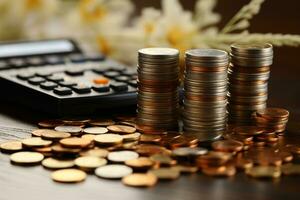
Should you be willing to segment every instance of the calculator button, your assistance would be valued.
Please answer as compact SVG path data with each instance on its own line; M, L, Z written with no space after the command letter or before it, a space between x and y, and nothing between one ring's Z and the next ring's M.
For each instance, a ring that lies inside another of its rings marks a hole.
M48 80L56 82L59 82L64 80L64 77L62 76L57 75L53 75L49 77L47 77Z
M39 71L41 72L37 72L36 75L42 77L47 77L52 75L52 73L45 71Z
M109 69L111 71L116 71L121 72L125 70L127 68L125 66L119 65L113 65L115 66L110 66Z
M82 63L86 61L86 59L84 55L82 54L71 54L70 57L69 56L71 62L76 63Z
M11 67L18 68L26 67L27 66L27 62L23 59L17 58L13 58L8 61L8 62Z
M58 83L61 84L59 85L66 87L72 87L77 85L78 84L72 81L63 81Z
M128 89L128 84L119 82L115 82L117 83L111 83L110 86L113 90L118 92L127 91Z
M92 81L96 84L108 84L109 83L109 79L102 77L98 77L100 78L96 78Z
M137 75L137 70L135 69L127 69L126 71L122 72L123 75L128 76L133 76Z
M96 85L92 86L93 89L94 90L101 93L102 92L109 92L110 91L110 87L107 85Z
M42 57L30 57L26 59L28 65L31 66L39 66L44 65L46 64Z
M105 60L105 57L101 54L88 54L87 56L86 54L86 59L90 61L95 61L93 62L97 61L101 61Z
M109 78L114 78L120 75L120 73L115 71L107 71L109 72L105 72L103 75Z
M121 82L125 82L130 81L130 78L126 76L119 76L114 79Z
M54 88L53 92L59 95L68 95L72 94L72 90L70 88L64 87L57 87L55 88Z
M80 69L70 69L66 71L65 72L65 73L71 76L80 76L84 74L84 71Z
M34 77L35 74L30 72L23 72L25 73L21 73L17 75L18 78L24 80L26 80L30 78Z
M128 82L128 84L134 87L137 87L137 80L132 80Z
M65 62L63 57L59 56L54 56L55 55L51 56L47 56L44 58L46 63L52 65L64 64Z
M101 66L98 68L94 68L92 71L98 74L102 74L108 71L109 69L109 68L105 66Z
M41 83L47 81L43 78L41 77L35 77L28 79L28 82L31 84L35 85L39 85Z
M87 86L83 85L80 85L72 87L75 92L81 94L90 93L91 92L91 88Z
M56 83L47 81L42 83L41 82L40 86L42 89L51 90L57 87L58 85Z
M0 70L10 69L8 68L10 68L8 64L9 63L3 62L5 61L0 61Z

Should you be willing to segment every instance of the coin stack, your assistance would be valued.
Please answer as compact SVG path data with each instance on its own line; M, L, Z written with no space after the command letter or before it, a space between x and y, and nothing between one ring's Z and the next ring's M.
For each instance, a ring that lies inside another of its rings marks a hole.
M229 91L228 95L229 103L228 109L229 113L229 122L235 124L244 125L248 125L252 123L251 116L255 111L265 109L267 104L268 92L268 81L270 74L270 65L272 64L273 56L273 49L271 44L265 43L267 44L233 44L231 47L231 63L228 70L229 86Z
M145 48L138 51L138 84L137 123L138 127L142 132L153 133L157 131L173 130L178 127L178 95L179 73L179 51L171 48Z
M186 133L196 134L196 135L200 141L214 140L221 136L226 127L227 115L226 109L227 103L227 78L228 54L224 51L213 49L195 49L187 51L185 56L186 62L186 67L184 85L184 106L183 119L184 129Z

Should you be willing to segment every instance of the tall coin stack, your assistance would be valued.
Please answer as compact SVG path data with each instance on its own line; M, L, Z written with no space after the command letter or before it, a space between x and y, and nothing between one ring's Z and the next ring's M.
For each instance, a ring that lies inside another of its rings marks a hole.
M185 55L186 67L184 85L184 106L183 119L184 129L187 134L194 134L201 141L213 140L219 138L226 128L227 116L226 108L227 104L227 80L228 58L227 52L214 49L193 49L187 51Z
M138 50L138 86L137 125L141 132L148 133L153 133L160 131L173 130L178 127L178 110L179 106L178 103L179 99L178 95L179 77L179 52L177 49L167 48L146 48Z
M267 44L233 44L231 47L231 63L228 71L229 83L229 104L228 108L229 114L229 122L233 124L244 125L250 125L252 122L251 117L254 112L265 109L267 105L268 91L268 81L270 74L270 66L273 60L273 49L271 44L265 43Z

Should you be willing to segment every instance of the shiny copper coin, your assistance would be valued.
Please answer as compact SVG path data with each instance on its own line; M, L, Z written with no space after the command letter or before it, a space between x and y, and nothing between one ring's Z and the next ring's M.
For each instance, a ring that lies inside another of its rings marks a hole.
M139 157L139 158L127 160L125 162L126 165L133 168L134 169L147 169L151 168L154 164L154 160L153 162L150 158L146 157Z
M43 147L48 146L52 144L52 141L41 139L43 138L37 137L33 137L31 138L23 139L22 141L22 145L25 147L31 148L34 147Z
M52 150L51 146L47 146L45 147L41 147L31 148L33 151L41 153L46 157L53 155L52 154Z
M107 157L109 161L114 162L125 162L126 160L130 160L135 159L139 157L138 153L137 153L133 151L123 150L125 151L118 151L110 152Z
M59 140L65 138L71 137L71 134L70 133L62 132L51 130L46 130L42 132L41 135L42 138L48 140Z
M76 158L74 161L75 165L85 171L91 171L99 167L103 166L107 164L107 160L103 158L99 157L91 156L83 156Z
M104 134L102 135L97 135L94 139L95 142L100 145L114 145L122 143L123 139L123 137L121 135L117 134Z
M231 153L223 152L208 152L210 153L201 156L197 159L197 163L199 167L203 167L204 168L210 166L218 166L226 164L232 157L232 155Z
M108 126L107 128L109 131L121 134L130 134L135 132L136 130L136 128L130 126L120 125L110 125L112 126Z
M35 152L34 152L20 151L22 152L13 153L10 157L11 162L15 164L22 165L32 165L39 164L44 158L43 154Z
M37 129L32 131L32 136L39 137L41 137L42 133L43 133L47 131L52 130L50 129Z
M45 128L55 128L57 126L63 125L63 122L60 120L45 120L38 123L39 128L40 127Z
M120 179L132 173L133 172L132 168L129 167L125 165L115 164L109 164L111 165L106 165L98 168L95 170L95 174L99 177L101 178L112 179Z
M171 166L176 164L177 162L176 160L172 159L169 155L161 154L155 154L153 155L149 158L157 164L157 165L162 166Z
M212 143L212 147L215 151L232 152L237 152L242 150L243 148L243 143L235 140L222 140L220 141L216 141Z
M289 111L285 109L279 108L268 108L264 110L261 110L257 111L257 115L268 119L271 118L271 119L274 118L287 118L289 115Z
M149 173L151 173L155 175L158 179L168 180L172 180L176 179L180 176L180 172L177 170L173 168L157 168L159 169L155 169L149 170Z
M80 137L86 139L87 139L91 141L93 141L96 136L95 134L85 134Z
M202 171L205 175L214 176L232 176L236 174L236 170L234 166L221 166L217 167L211 167L203 168Z
M252 177L257 178L279 178L281 176L281 172L280 168L273 166L256 166L252 168L248 168L250 169L246 170L246 174Z
M135 173L130 175L129 175L122 178L122 183L128 186L139 187L149 187L154 186L157 182L157 177L154 175L150 173L144 173L146 174L140 173Z
M70 168L74 166L74 161L72 160L60 160L53 158L47 158L42 161L42 165L46 168L51 169L63 169Z
M58 142L63 146L66 147L83 148L88 147L91 143L91 141L87 139L75 137L73 137L69 138L62 139Z
M254 126L239 126L241 127L236 127L234 130L235 133L240 135L244 135L251 136L258 135L262 133L263 133L264 130L261 128Z
M139 141L141 142L148 143L159 143L161 140L162 139L160 135L154 135L146 134L142 134L140 137Z
M87 134L97 134L95 135L99 134L103 134L108 132L108 129L104 127L91 127L83 129L83 132Z
M19 141L9 141L7 142L1 143L0 146L1 152L8 153L13 153L19 151L23 150L22 149L22 143Z
M280 151L276 153L281 157L281 158L283 162L291 162L293 160L293 156L290 152L286 151Z
M82 152L80 152L80 155L83 156L89 156L100 157L104 158L107 157L107 156L109 152L108 150L104 149L92 149Z
M76 169L63 169L55 171L51 174L51 178L55 181L63 183L74 183L81 182L85 180L87 175L84 171Z
M109 119L93 119L95 120L90 120L88 123L92 126L106 126L104 127L112 125L116 124L115 123L113 120Z
M80 119L64 119L62 120L65 125L76 126L83 126L89 122L91 120L89 119L84 119L78 118Z
M149 156L155 154L168 154L169 152L166 148L156 145L140 144L136 146L136 152L140 154L141 155L145 156Z
M75 147L70 148L59 145L55 145L51 147L52 151L57 154L76 154L80 152L81 150L81 148L73 148Z
M124 142L135 141L139 140L139 139L141 135L140 133L136 132L131 134L122 135L123 139Z

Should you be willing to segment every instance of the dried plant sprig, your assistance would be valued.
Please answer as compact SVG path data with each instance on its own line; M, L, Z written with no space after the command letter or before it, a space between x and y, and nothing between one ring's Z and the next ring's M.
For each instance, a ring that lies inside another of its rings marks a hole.
M217 3L217 0L198 0L195 5L194 18L199 30L202 30L203 28L217 24L221 19L221 16L213 11Z
M246 29L250 26L250 18L251 20L253 16L259 13L261 6L261 4L266 0L251 0L248 4L242 7L231 19L224 27L220 32L221 33L229 33L235 31L242 31Z

